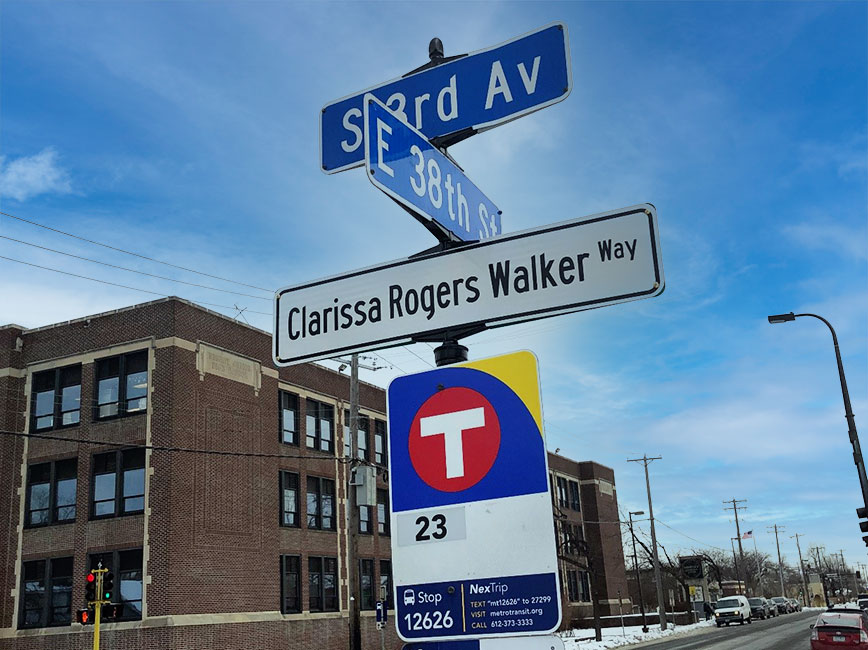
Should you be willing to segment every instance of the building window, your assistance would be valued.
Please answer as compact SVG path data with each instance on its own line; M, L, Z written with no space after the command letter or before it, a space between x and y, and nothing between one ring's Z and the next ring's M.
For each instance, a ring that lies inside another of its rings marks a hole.
M334 502L335 496L335 481L328 479L308 476L307 481L307 527L311 529L335 530Z
M286 444L299 445L298 437L299 423L298 396L288 392L280 391L280 426L281 434L280 441Z
M570 602L577 602L580 600L579 595L579 587L578 570L567 570L567 584L568 598Z
M91 517L96 518L138 513L144 511L144 448L136 448L96 455L93 459L93 480L92 485L93 495Z
M360 414L358 417L357 434L357 458L367 460L369 459L368 439L369 419L365 416ZM343 428L344 434L344 454L346 458L352 456L351 445L351 419L349 410L344 410L344 424Z
M550 494L553 507L556 505L556 494L554 484L554 474L549 474Z
M147 406L148 364L148 353L146 349L134 353L96 360L97 398L95 409L95 419L104 419L122 415L144 412Z
M285 614L301 612L300 556L284 555L281 558L281 612Z
M387 465L388 460L387 451L386 422L379 420L374 420L374 462L381 465Z
M363 506L359 506L359 533L366 534L372 534L371 517L371 507L362 505Z
M115 574L114 580L115 590L112 596L112 602L123 604L122 613L118 620L140 620L142 616L143 553L141 548L89 555L89 569L96 569L102 561L102 566Z
M330 452L334 452L333 426L334 418L334 406L308 399L306 403L306 443L308 448Z
M588 571L579 571L579 599L583 602L591 602L591 598L590 577Z
M377 489L377 513L378 531L380 535L389 535L390 531L389 498L387 490Z
M298 474L285 471L281 471L279 476L280 480L280 526L295 527L299 526L299 501L298 497L299 485L299 478Z
M556 480L558 497L558 505L562 508L566 508L569 506L568 495L567 479L558 476Z
M371 610L375 609L374 577L374 559L360 559L359 564L359 579L361 600L360 603L360 609L365 610Z
M380 591L379 597L382 599L385 591L385 597L387 609L393 609L392 588L392 582L391 561L389 560L381 559L379 563Z
M309 579L309 611L338 611L337 572L337 559L329 557L309 557L308 575Z
M579 487L578 483L575 481L568 481L569 493L569 506L571 510L577 511L581 510L580 506Z
M73 557L45 559L23 563L23 569L20 599L21 603L20 620L20 628L30 628L68 625L71 621L71 599L73 568Z
M28 469L27 503L25 525L36 526L75 521L76 511L77 459L72 459L32 465Z
M36 431L77 425L80 421L81 387L81 364L34 373L32 388L32 430Z

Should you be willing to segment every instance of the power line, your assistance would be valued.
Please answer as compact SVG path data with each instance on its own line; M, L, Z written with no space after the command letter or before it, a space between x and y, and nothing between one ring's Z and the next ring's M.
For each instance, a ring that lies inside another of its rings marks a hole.
M45 434L19 432L0 430L0 435L4 435L17 437L43 439L57 441L70 442L128 448L132 447L155 451L241 457L289 459L299 459L310 458L313 456L298 454L293 455L285 454L277 454L254 452L242 452L226 451L157 445L140 445L122 442L99 439L87 439ZM334 456L340 462L349 462L342 457Z
M37 222L0 211L1 215L79 240L143 259L175 268L207 277L251 288L273 293L273 289L267 289L195 270L168 262L99 242L41 224Z
M33 267L100 283L159 296L162 297L171 297L167 294L161 293L103 280L95 278L35 264L3 256L0 256L1 259ZM237 310L237 308L229 306L206 302L196 301L200 304L217 307L229 310ZM249 312L263 315L272 316L272 312L261 312L252 310L248 310Z
M422 357L414 351L408 346L404 344L403 348L410 352L419 359L428 365L429 367L434 368L434 366L427 360Z
M655 522L659 523L665 527L682 536L703 546L714 549L726 552L726 549L712 545L712 544L705 543L690 536L670 526L658 518Z
M243 296L268 301L273 299L260 296L213 287L189 282L125 267L61 251L29 242L2 235L0 235L0 238L54 253L110 267L159 279L230 294Z

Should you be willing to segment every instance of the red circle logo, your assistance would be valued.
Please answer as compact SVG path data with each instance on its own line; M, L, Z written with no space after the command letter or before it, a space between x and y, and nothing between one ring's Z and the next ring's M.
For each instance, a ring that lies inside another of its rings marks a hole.
M439 391L424 402L415 415L409 434L409 455L415 471L424 482L433 488L445 492L456 492L464 490L478 483L488 472L494 464L500 445L500 425L493 406L483 395L476 391L465 387L453 387Z

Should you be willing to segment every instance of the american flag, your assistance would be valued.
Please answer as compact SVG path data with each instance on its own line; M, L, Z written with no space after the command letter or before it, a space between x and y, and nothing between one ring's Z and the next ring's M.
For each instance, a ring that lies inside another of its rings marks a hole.
M753 537L752 532L752 530L746 532L742 535L742 539L749 539Z

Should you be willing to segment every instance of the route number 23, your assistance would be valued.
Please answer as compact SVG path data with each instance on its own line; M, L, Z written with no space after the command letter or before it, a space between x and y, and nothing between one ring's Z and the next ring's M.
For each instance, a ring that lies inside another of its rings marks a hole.
M447 534L446 521L445 515L437 513L430 517L430 519L426 516L419 516L416 520L416 525L420 527L415 536L416 541L428 541L432 538L436 540L441 540L445 538ZM429 530L433 525L434 529L429 533Z

